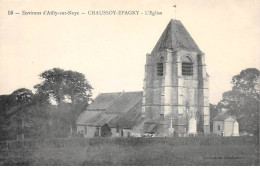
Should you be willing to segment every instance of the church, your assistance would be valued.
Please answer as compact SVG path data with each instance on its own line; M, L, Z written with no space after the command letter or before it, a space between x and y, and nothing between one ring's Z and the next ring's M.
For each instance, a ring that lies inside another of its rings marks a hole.
M205 56L181 22L182 21L172 19L166 27L151 53L146 55L145 74L143 85L143 91L135 92L102 93L98 95L82 114L78 117L77 124L77 131L84 134L85 137L101 136L103 125L111 127L112 137L120 137L139 136L146 133L151 134L156 137L165 137L175 135L182 136L195 135L201 132L206 134L210 133L209 102L209 76L206 71Z

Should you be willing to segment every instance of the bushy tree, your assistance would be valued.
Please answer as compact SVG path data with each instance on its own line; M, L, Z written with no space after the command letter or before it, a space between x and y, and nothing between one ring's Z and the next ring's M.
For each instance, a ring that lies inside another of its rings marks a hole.
M240 131L245 131L249 133L259 134L259 81L260 77L259 76L260 74L258 69L254 68L249 68L242 71L237 75L232 78L232 83L233 85L232 90L227 92L223 93L222 99L219 104L223 108L227 109L229 113L236 116L238 120L240 127Z
M30 113L31 109L34 104L33 99L34 101L34 95L31 90L25 88L21 88L16 90L11 94L9 95L4 95L0 97L1 103L1 119L0 117L1 133L2 139L10 139L23 138L24 136L25 130L25 126L27 127L30 122L34 120L33 119L36 115L40 115L37 110L35 113Z
M42 83L35 85L36 92L34 95L31 90L24 88L17 89L11 95L0 95L0 139L15 139L16 135L20 138L26 137L27 138L52 137L68 137L71 130L72 134L76 133L76 120L78 116L86 107L91 99L92 93L92 87L86 79L84 75L81 73L69 70L65 70L57 68L53 68L53 69L45 71L39 75L42 80ZM50 104L52 99L56 100L57 106L52 105Z
M25 88L21 88L16 90L11 94L11 97L13 97L13 99L16 105L19 104L27 104L31 102L34 96L34 95L31 90Z
M61 116L59 119L63 119L63 121L67 121L66 125L71 127L72 134L76 134L76 120L78 116L86 107L91 99L92 93L92 87L83 74L78 72L69 70L65 70L58 68L53 68L53 69L45 71L39 75L42 80L42 83L35 85L36 93L45 97L49 100L53 98L56 102L59 110L63 110L63 114L59 113L56 114ZM65 106L68 109L64 109Z
M54 98L58 105L65 102L69 102L74 104L80 101L82 101L89 102L91 98L92 94L92 87L86 79L84 75L84 74L74 71L69 70L65 70L58 68L53 68L53 69L45 71L44 72L40 74L40 78L43 80L41 84L35 85L35 89L36 89L38 93L42 93L42 95Z

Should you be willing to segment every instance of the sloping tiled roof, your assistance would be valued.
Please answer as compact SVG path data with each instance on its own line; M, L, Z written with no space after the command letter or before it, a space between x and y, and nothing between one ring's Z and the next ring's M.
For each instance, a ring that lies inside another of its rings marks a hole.
M83 124L81 125L89 124L90 126L91 119L97 117L95 116L99 116L104 113L102 112L104 111L91 111L87 110L82 113L81 114L78 118L77 120L77 124Z
M237 119L235 117L230 115L231 114L225 113L224 114L220 114L213 118L212 120L215 121L223 121L227 119L227 118L231 116L235 121Z
M96 126L103 126L105 124L109 124L110 121L117 118L120 114L108 114L103 112L102 114L95 116L87 121L88 126L89 125Z
M89 105L87 109L97 109L102 110L100 109L105 109L109 108L110 105L119 97L121 93L119 92L115 93L102 93L97 96L93 102Z
M121 128L131 128L139 123L143 120L141 116L142 104L142 92L124 92L120 93L103 93L97 96L95 100L89 106L86 111L85 111L78 117L77 124L85 125L98 126L102 126L107 123L110 127L115 127L119 126Z
M116 118L112 120L108 123L110 127L115 127L119 126L121 128L132 128L132 127L137 125L143 121L142 114L142 99L139 99L137 104L135 104L127 113L123 113L117 118Z
M171 49L175 50L180 49L185 49L191 51L195 51L200 52L200 50L199 48L188 32L183 25L179 20L174 20L172 19L167 26L157 43L154 48L152 52L157 52L166 49Z
M129 111L133 106L134 105L141 99L142 99L142 92L123 92L120 96L114 103L106 112L109 113L125 113Z

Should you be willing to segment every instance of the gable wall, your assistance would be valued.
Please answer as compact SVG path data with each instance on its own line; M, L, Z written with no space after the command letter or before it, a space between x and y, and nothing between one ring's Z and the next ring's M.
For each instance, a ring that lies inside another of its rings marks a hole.
M224 122L222 121L213 121L213 133L218 135L222 135L223 129L224 131ZM218 126L220 126L220 130L218 130Z
M224 124L224 136L232 136L233 134L234 121L226 121L225 119Z

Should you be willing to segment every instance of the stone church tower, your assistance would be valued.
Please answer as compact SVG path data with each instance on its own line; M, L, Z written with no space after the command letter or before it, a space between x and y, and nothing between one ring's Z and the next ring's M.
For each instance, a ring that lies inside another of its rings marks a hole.
M164 31L151 53L146 55L146 59L142 110L143 116L145 120L144 129L146 133L153 133L157 136L169 136L173 129L175 134L182 136L187 135L189 131L209 133L210 132L209 115L209 100L208 96L209 91L208 86L209 77L206 71L205 58L204 54L196 44L183 25L179 20L171 20ZM189 122L191 118L194 122Z

